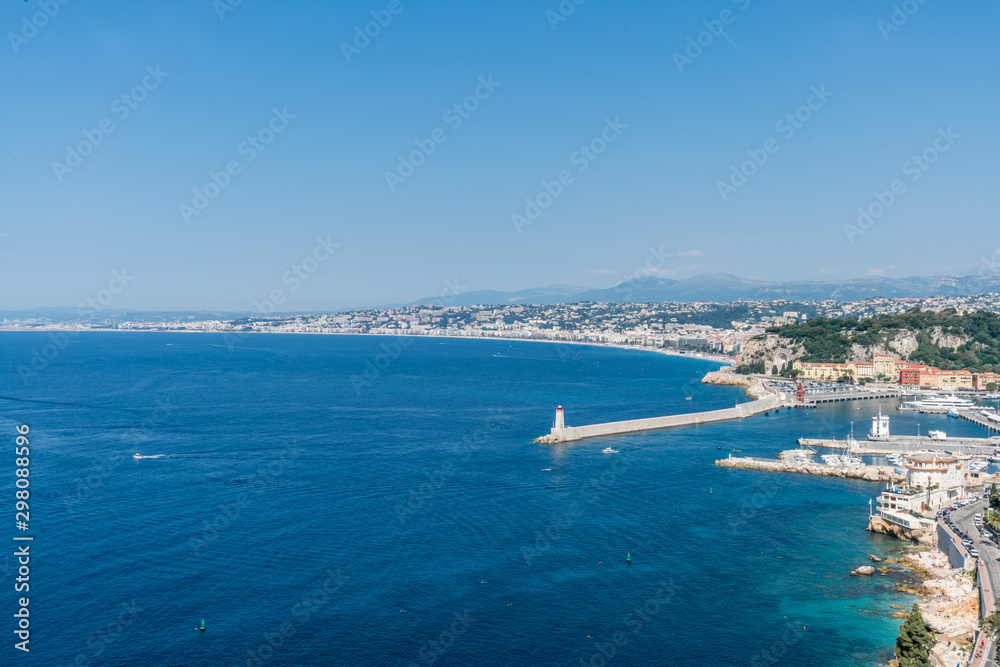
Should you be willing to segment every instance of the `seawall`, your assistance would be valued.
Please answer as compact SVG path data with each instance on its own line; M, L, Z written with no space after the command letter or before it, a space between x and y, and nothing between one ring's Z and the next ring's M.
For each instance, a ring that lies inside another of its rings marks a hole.
M740 419L781 407L780 398L774 394L763 398L729 408L718 410L613 422L557 429L553 428L550 433L535 440L535 442L549 444L579 440L587 438L655 430L674 427L709 423L734 419Z
M905 476L893 471L892 467L872 466L861 466L853 467L824 465L810 462L796 461L791 462L773 459L756 459L749 457L731 457L715 461L716 466L753 469L781 472L787 472L861 479L869 481L902 481Z

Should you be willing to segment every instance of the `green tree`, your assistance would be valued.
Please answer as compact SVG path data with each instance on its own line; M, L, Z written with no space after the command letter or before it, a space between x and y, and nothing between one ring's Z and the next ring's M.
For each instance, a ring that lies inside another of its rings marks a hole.
M1000 640L1000 612L995 612L981 619L980 624L981 629L996 641ZM998 598L995 604L1000 605L1000 598Z
M929 659L930 651L936 641L933 636L929 626L922 616L916 603L904 623L900 628L900 634L896 643L896 651L899 667L930 667L931 663Z
M999 491L995 483L993 483L990 488L989 495L989 504L991 509L995 511L1000 510L1000 489Z

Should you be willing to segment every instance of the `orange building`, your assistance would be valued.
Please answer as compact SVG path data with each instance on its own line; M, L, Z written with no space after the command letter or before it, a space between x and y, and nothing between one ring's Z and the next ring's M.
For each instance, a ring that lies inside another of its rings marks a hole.
M994 373L975 373L973 376L973 388L977 391L988 391L987 385L992 383L1000 386L1000 374Z

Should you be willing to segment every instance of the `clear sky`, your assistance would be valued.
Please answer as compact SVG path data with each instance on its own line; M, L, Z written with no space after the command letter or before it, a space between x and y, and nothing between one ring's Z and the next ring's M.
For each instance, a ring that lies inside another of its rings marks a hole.
M283 2L208 0L149 3L7 1L0 9L3 131L0 135L0 310L77 305L126 271L114 308L247 310L275 289L283 290L282 310L331 309L411 300L452 289L519 289L555 284L608 287L649 264L669 278L721 271L773 281L974 272L1000 245L998 222L1000 134L1000 7L994 2L843 0L821 3L781 0L520 2L389 1ZM879 191L885 210L858 227L858 207L880 212ZM671 255L651 260L650 247Z

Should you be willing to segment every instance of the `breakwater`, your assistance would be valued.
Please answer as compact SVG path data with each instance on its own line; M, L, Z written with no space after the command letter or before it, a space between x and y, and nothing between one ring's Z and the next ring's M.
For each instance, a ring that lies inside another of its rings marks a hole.
M895 472L892 467L884 466L830 466L802 460L757 459L750 457L730 457L714 461L717 466L775 471L861 479L869 481L901 481L905 480L905 475Z
M561 425L558 416L556 425L549 434L535 439L536 443L551 444L580 440L587 438L655 430L681 426L702 424L743 418L781 408L781 399L776 395L768 395L757 400L737 405L733 408L709 411L604 423L572 427Z

